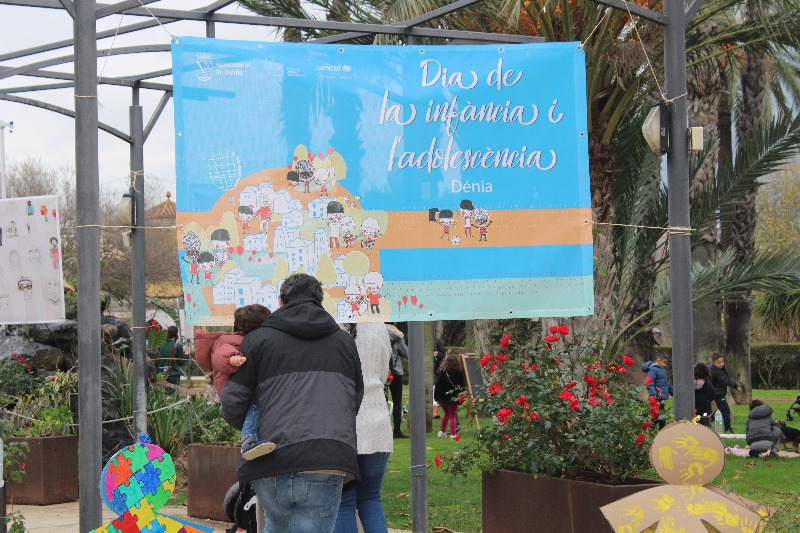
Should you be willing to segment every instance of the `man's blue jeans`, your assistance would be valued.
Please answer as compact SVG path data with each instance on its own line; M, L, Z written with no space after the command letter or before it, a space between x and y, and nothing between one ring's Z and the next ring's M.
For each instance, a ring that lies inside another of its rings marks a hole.
M331 533L334 528L341 496L344 477L342 475L314 473L294 473L258 479L251 482L265 515L265 532L272 533Z
M335 533L357 533L356 514L356 507L358 511L358 515L365 533L384 533L388 531L385 513L380 500L381 485L389 458L389 453L379 452L380 453L358 455L358 464L361 475L361 481L356 485L345 490L342 495L335 529Z

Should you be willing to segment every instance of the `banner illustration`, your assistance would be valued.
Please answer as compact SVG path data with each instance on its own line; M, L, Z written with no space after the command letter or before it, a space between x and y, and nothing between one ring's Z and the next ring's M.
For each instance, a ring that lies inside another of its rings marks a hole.
M256 302L277 309L280 282L293 272L306 272L318 277L327 292L323 304L340 322L427 320L586 315L593 313L593 260L589 182L584 53L576 43L463 46L371 46L244 42L182 37L173 43L173 59L177 160L177 226L188 323L199 325L231 324L234 308Z

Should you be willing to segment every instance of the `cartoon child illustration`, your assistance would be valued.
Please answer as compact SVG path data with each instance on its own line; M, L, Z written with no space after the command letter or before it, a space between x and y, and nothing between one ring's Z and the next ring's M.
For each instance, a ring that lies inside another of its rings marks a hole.
M472 227L471 220L473 213L474 207L472 201L465 199L460 202L459 214L464 220L464 237L472 237Z
M18 281L18 290L22 292L25 300L30 302L32 295L33 284L31 279L23 275Z
M42 205L40 208L40 212L44 218L45 222L48 222L48 209L46 205Z
M259 209L255 213L255 217L260 218L260 230L265 233L269 232L268 231L269 225L273 213L269 205L264 202Z
M345 294L344 299L350 304L353 318L357 315L361 316L360 310L361 298L361 291L357 285L352 284L347 286L345 290Z
M34 245L31 245L28 250L28 259L29 265L33 266L41 264L41 253L38 247Z
M487 241L488 233L488 226L491 225L490 215L489 211L483 208L478 208L473 211L472 216L473 219L476 224L472 224L473 227L479 227L479 241Z
M330 181L329 168L321 167L314 172L314 181L319 185L321 194L324 195L327 193L327 185Z
M214 251L214 256L220 268L227 262L231 259L230 258L227 250L230 245L230 236L228 230L219 227L218 229L214 230L211 236L211 250Z
M215 257L209 252L203 252L199 254L197 260L197 264L199 269L204 275L204 280L210 284L212 280L212 273Z
M344 216L340 223L341 229L344 233L343 235L343 239L347 248L351 248L356 241L355 230L355 222L353 218L349 216Z
M11 220L8 227L6 229L7 237L11 238L15 238L18 236L16 224L15 220Z
M373 271L366 274L363 279L363 283L367 289L367 297L370 307L371 314L380 314L379 303L380 305L380 293L383 283L383 276L378 272Z
M371 251L374 248L375 242L380 233L380 226L376 218L371 217L363 220L361 226L361 247Z
M295 165L296 172L298 173L299 180L303 183L304 187L304 192L308 193L310 188L310 182L314 176L314 167L312 162L308 160L302 159L297 161Z
M28 216L33 216L34 214L34 209L32 206L32 202L31 200L27 200L26 204L26 212Z
M189 264L190 274L190 278L189 282L192 283L196 280L196 284L200 282L199 277L199 267L198 262L199 254L199 250L195 249L187 249L185 255L181 259Z
M329 228L329 247L332 251L335 243L336 250L339 251L339 239L341 232L341 223L344 217L344 211L342 205L337 201L332 201L327 204L326 211L327 220Z
M254 215L253 210L251 206L239 206L238 211L238 217L242 224L242 228L243 234L250 234L250 222L254 219Z
M60 254L58 246L58 239L55 237L51 237L49 243L50 241L51 248L49 252L50 257L53 259L53 267L56 271L58 269L59 259L59 254Z
M57 280L51 280L53 279L47 281L47 294L48 300L51 304L56 305L60 302L61 294L60 296L59 284Z
M450 238L450 229L455 223L452 210L440 210L439 214L438 223L443 227L443 233L439 238L446 238L449 242Z

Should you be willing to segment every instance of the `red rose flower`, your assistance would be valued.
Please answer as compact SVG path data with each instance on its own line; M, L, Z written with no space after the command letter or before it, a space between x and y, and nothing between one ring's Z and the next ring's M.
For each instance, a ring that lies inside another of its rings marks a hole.
M570 401L575 398L574 394L571 392L567 390L564 391L559 394L559 398L566 401Z
M557 326L550 326L549 329L550 333L555 334L559 332L559 327Z
M460 432L453 437L454 442L455 441L458 442L460 440L461 436Z
M518 405L523 406L526 402L527 404L527 399L525 395L520 395L515 402Z
M554 335L549 335L544 337L544 341L547 342L556 342L560 340L559 337L558 337Z
M501 423L505 423L509 421L511 414L512 416L512 411L508 408L501 408L497 413L497 417L499 422Z
M617 369L620 374L625 374L627 373L627 369L623 367L621 367Z
M394 378L393 374L390 372L388 372L387 379L390 382L388 383L392 383L392 382Z
M434 460L437 468L439 468L442 462L442 459L441 454L438 454Z
M495 395L499 393L499 392L503 390L503 388L501 384L495 382L488 388L488 392L492 395Z
M510 337L508 334L504 334L500 342L500 347L504 349L508 347L510 342Z
M533 363L528 367L529 370L534 371L538 369L538 365L537 365Z
M566 335L569 334L569 329L568 327L564 325L560 325L559 327L558 325L558 333L562 335Z
M463 393L458 397L458 402L459 404L463 404L467 399L467 392Z
M622 356L622 360L624 364L629 366L634 364L636 362L632 358L628 356L623 354Z
M495 356L495 358L497 361L504 362L508 360L508 355L504 354L499 354Z
M510 438L508 434L503 434L502 438L505 440L509 440L509 438Z
M647 421L642 424L641 427L642 430L645 430L653 425L652 419L651 421Z
M574 397L574 399L570 401L570 409L573 411L578 411L580 408L580 404L578 399Z
M486 354L486 355L481 358L480 358L479 362L482 367L484 367L491 361L492 357L490 354Z
M529 412L529 417L534 421L539 421L541 417L540 416L538 413L533 412Z
M577 384L577 382L576 381L572 381L564 385L564 389L568 390L574 388Z
M641 446L644 443L645 439L645 435L641 433L639 435L638 433L636 440L636 444L637 446Z

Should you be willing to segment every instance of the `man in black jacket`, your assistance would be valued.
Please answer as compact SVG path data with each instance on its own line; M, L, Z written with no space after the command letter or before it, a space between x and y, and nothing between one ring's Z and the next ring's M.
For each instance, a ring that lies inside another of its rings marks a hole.
M241 345L241 351L248 359L224 387L221 396L223 417L235 427L241 428L250 405L255 401L260 409L258 435L275 443L276 451L251 461L241 461L238 468L239 481L251 483L266 514L266 530L272 532L312 533L333 532L343 484L358 480L356 418L363 394L363 382L359 358L354 340L322 307L323 292L320 282L308 274L294 274L284 281L280 290L281 307L266 320L263 325L246 336Z

